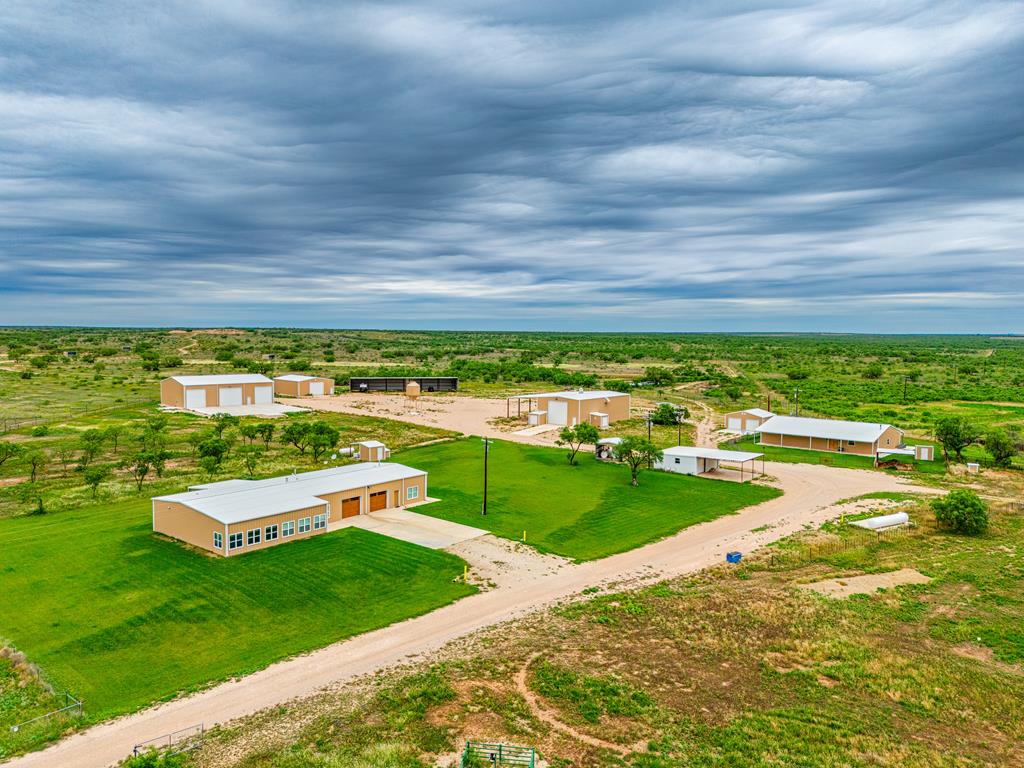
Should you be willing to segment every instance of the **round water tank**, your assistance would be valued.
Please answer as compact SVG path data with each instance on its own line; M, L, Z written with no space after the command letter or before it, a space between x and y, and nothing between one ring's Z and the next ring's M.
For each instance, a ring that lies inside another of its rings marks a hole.
M405 393L408 398L413 399L418 398L421 392L421 388L419 383L415 381L408 381L405 388Z

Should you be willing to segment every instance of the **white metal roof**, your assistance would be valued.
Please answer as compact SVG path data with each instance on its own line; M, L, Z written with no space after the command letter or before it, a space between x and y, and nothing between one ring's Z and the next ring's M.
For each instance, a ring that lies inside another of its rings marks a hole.
M370 448L386 447L384 443L376 440L367 440L365 441L359 441L353 444L356 445L361 445Z
M608 437L604 438L600 438L595 445L618 445L622 443L622 438L618 437Z
M223 524L231 524L324 504L321 495L362 488L377 484L426 475L424 471L400 464L388 463L365 463L259 480L231 480L214 483L186 492L157 497L154 500L181 503Z
M763 457L763 453L739 451L734 451L692 446L678 446L664 449L662 453L666 456L691 457L726 461L732 461L743 462Z
M743 411L742 412L765 419L773 417L775 414L767 410L758 408L751 408Z
M195 375L173 376L169 378L185 386L214 385L249 384L272 384L272 380L261 374L218 374L214 375Z
M869 443L875 442L891 425L887 424L787 416L774 416L756 428L757 432L805 437L815 437Z
M286 374L286 375L275 376L275 381L278 380L294 382L300 382L310 380L317 378L309 375L294 374Z
M508 398L511 399L563 398L569 400L581 401L601 398L624 397L629 397L628 393L604 390L569 390L565 391L549 392L515 396Z

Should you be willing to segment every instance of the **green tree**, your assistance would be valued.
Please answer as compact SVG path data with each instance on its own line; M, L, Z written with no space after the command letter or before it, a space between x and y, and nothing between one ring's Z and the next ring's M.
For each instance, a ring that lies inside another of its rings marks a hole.
M239 434L245 439L247 443L251 444L260 438L259 425L254 423L243 424L239 429Z
M650 417L654 424L665 426L674 426L680 421L689 417L689 410L683 406L679 406L668 403L661 403L651 412Z
M82 469L86 468L101 454L105 440L105 437L102 431L98 429L89 429L82 433L79 439L79 446L80 450L79 463Z
M250 477L254 477L257 466L264 453L264 449L256 445L244 445L238 449L237 453L241 458L244 465Z
M198 463L203 472L210 477L214 476L221 470L221 463L217 460L215 456L205 456L200 458Z
M74 462L74 452L70 449L66 447L61 447L56 450L54 454L56 458L62 467L62 475L67 476L70 465Z
M30 481L34 483L39 475L45 468L49 461L49 457L44 451L36 449L30 451L25 455L24 460L30 469Z
M86 469L83 474L85 484L92 489L92 498L96 498L99 486L113 474L109 466L103 465L95 465Z
M104 439L111 444L112 451L115 455L117 454L119 441L124 431L123 427L119 425L110 425L103 431Z
M871 380L876 380L881 378L884 373L884 369L881 363L876 362L869 365L864 372L864 378Z
M960 489L952 491L945 496L933 499L931 503L938 525L958 533L971 535L983 533L987 530L989 523L987 506L974 491Z
M1014 458L1018 453L1017 442L1005 429L993 429L987 433L984 439L984 447L991 457L995 466L1005 468L1010 467Z
M309 423L297 421L292 421L285 426L281 432L280 438L283 443L292 445L299 450L300 454L304 454L308 446L309 432Z
M24 454L24 449L22 445L7 441L0 441L0 467L8 461L16 459Z
M656 386L663 386L674 383L675 379L673 373L668 369L661 367L649 367L645 369L643 378Z
M129 471L135 481L138 491L141 491L145 479L153 468L153 457L150 451L141 450L121 462L120 466Z
M211 418L212 429L217 436L221 437L226 429L230 426L237 426L240 422L239 417L230 414L218 413Z
M653 464L661 461L663 457L663 452L645 438L631 436L623 439L619 444L614 447L613 452L616 459L625 463L630 467L631 481L632 486L638 486L638 478L641 468L646 464Z
M263 441L265 449L269 449L270 443L273 438L275 431L275 425L268 422L262 422L257 427L257 432Z
M310 451L314 461L318 461L323 454L337 446L340 439L340 431L325 421L317 421L310 425L307 433L306 444Z
M977 427L964 417L956 416L943 418L936 422L934 430L937 439L943 447L945 458L948 464L950 453L954 455L957 461L963 461L963 450L978 441L981 435Z
M570 465L575 465L578 452L584 444L595 444L600 436L598 429L589 423L584 422L571 427L563 427L556 444L560 446L568 447L569 451L567 455Z
M199 444L198 451L201 466L203 459L212 459L219 465L223 461L229 450L229 446L227 442L221 438L211 436Z

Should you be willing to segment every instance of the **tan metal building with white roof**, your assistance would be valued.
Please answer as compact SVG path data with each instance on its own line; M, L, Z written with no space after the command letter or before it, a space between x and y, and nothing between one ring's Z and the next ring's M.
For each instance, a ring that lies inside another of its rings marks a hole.
M216 375L190 375L172 376L160 382L161 405L169 407L193 410L216 407L273 404L274 384L272 380L261 374L218 374Z
M286 374L273 378L275 395L291 397L300 397L334 395L334 379L326 377L321 377L298 374Z
M412 506L427 499L427 473L400 463L351 465L260 480L234 479L192 487L186 492L152 498L153 530L221 556L229 556L327 532L330 521L381 510Z
M749 434L755 432L757 427L775 415L770 411L758 408L751 408L746 410L730 412L725 415L725 429L731 432L738 432L742 434Z
M889 424L788 416L773 416L756 429L759 444L820 451L847 453L875 457L881 449L900 447L903 440L903 431Z
M513 396L507 399L507 415L511 416L510 405L512 400L517 400L517 415L521 415L521 406L525 400L532 422L571 426L587 421L598 427L605 427L616 421L629 418L631 399L628 393L604 390L570 390Z

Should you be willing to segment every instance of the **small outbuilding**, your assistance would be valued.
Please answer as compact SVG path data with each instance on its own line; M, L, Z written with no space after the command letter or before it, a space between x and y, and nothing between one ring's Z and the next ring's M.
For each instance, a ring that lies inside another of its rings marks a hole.
M216 375L188 375L174 376L163 380L160 385L161 405L168 407L190 410L199 410L205 408L220 408L232 406L261 405L273 404L274 392L274 381L260 374L218 374Z
M754 461L761 458L763 467L763 453L735 451L692 446L678 446L664 449L662 461L655 466L669 472L691 475L701 475L718 470L723 461L738 465L742 481L748 473L751 480L755 473Z
M391 452L382 442L374 440L367 440L353 443L351 447L351 455L360 462L378 462L385 461L390 458Z
M334 382L332 378L312 376L297 374L287 374L274 378L274 390L276 395L290 397L300 397L334 395Z
M540 412L545 414L543 423L562 426L573 426L585 422L590 423L599 428L604 428L617 421L629 418L631 401L628 393L603 390L580 390L540 393L512 396L507 399L507 416L511 417L510 402L517 401L517 417L522 417L522 404L526 403L528 416Z
M756 428L775 415L771 412L767 410L758 408L753 408L744 410L732 412L725 414L725 430L732 432L736 432L742 434L750 434L756 431Z
M459 381L457 377L351 377L349 381L350 390L356 392L386 392L405 393L409 382L415 381L420 387L422 393L447 392L457 392Z

